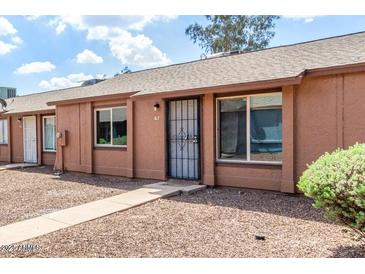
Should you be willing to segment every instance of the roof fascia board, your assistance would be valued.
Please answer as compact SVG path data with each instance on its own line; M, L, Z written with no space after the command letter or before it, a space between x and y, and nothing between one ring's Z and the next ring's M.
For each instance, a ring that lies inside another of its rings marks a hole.
M357 72L361 72L365 71L365 63L359 63L355 64L352 64L336 66L331 67L321 68L306 70L305 75L305 76L312 77L324 76L336 74L351 73Z
M54 114L55 112L55 108L51 108L53 109L47 109L31 111L19 112L11 112L11 110L6 112L0 112L0 116L9 116L13 115L22 116L29 116L39 114Z
M297 76L289 78L277 79L265 81L245 83L217 86L200 88L184 90L176 91L159 92L155 93L141 94L136 94L131 97L135 99L142 97L158 96L162 98L176 97L177 96L179 97L189 95L189 96L213 93L227 93L237 91L244 91L255 90L276 88L289 85L297 85L301 83L302 79L302 73Z
M104 95L87 97L83 98L78 98L63 100L46 102L48 106L63 105L79 103L89 102L106 100L119 99L125 99L130 97L137 92L130 92L126 93L119 93Z

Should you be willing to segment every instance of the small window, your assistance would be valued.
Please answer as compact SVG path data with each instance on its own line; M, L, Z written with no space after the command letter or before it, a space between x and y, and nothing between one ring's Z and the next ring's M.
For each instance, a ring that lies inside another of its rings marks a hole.
M8 144L8 124L6 119L1 119L0 122L0 144Z
M218 132L218 159L251 162L281 162L282 150L282 97L280 93L272 94L253 95L229 98L221 98L217 100L218 114L217 126Z
M96 139L95 146L127 146L127 111L125 107L115 107L117 108L99 109L95 110L95 141Z
M55 120L55 116L44 116L43 119L43 150L46 151L56 151L56 133Z

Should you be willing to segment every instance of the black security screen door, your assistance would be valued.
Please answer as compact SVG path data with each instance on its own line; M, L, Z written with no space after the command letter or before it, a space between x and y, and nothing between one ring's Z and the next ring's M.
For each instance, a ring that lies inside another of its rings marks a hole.
M199 121L199 99L187 99L185 100L174 100L168 102L168 117L167 121L168 135L168 176L176 178L196 180L200 179L200 133L199 128L200 124Z

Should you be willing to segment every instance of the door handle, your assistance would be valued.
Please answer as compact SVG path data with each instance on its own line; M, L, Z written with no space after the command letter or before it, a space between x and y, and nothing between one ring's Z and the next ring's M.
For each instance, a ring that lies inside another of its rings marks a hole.
M194 135L193 138L192 142L194 143L198 143L199 141L198 135Z

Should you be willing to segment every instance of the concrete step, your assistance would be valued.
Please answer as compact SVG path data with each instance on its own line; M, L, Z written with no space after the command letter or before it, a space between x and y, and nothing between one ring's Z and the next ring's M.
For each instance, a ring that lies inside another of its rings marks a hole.
M183 194L192 194L196 192L200 191L206 188L206 185L190 184L186 181L183 181L183 183L179 183L179 181L174 180L173 182L169 180L170 181L154 183L155 184L149 184L148 187L153 188L163 189L164 188L173 188L177 189Z
M199 191L206 189L207 186L205 185L193 185L185 187L182 189L182 193L186 195L190 195Z

